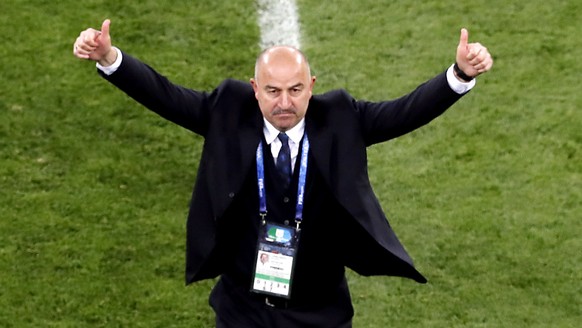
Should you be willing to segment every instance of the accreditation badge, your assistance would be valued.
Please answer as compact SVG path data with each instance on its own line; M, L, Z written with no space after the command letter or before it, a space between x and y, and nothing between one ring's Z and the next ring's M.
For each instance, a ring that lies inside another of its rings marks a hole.
M285 226L266 221L261 227L257 249L255 268L251 292L266 294L289 299L291 295L291 289L293 274L296 258L296 253L299 240L299 232L295 227Z

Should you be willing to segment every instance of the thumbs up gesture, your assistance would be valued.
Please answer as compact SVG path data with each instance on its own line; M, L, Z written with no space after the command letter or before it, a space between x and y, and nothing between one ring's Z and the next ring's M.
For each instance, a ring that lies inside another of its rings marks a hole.
M458 66L466 76L473 78L490 70L493 64L493 60L487 48L479 43L469 43L468 40L469 36L467 31L464 27L461 32L459 43L457 48L456 59Z
M107 19L102 24L101 31L89 28L81 32L79 36L74 43L73 53L76 57L95 61L104 66L108 66L114 63L118 53L112 48L110 34L109 35L110 20Z

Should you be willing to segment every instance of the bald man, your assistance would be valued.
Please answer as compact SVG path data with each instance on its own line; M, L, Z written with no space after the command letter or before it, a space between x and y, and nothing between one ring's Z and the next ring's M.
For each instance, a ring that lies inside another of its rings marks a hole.
M468 43L468 31L462 29L456 56L456 63L406 96L391 101L373 102L355 100L343 89L316 95L312 93L316 78L312 76L306 56L297 49L281 46L266 49L257 58L254 77L248 82L226 80L211 92L201 92L175 85L148 66L111 45L110 20L104 20L101 30L89 29L82 32L74 43L74 56L97 62L98 72L107 80L153 112L205 138L187 223L186 284L220 276L210 296L210 303L216 314L216 327L351 327L353 312L345 271L346 266L363 275L384 275L405 277L424 284L426 280L415 268L411 259L391 228L372 190L367 173L366 147L395 138L421 127L440 115L474 86L475 77L490 70L493 62L487 49L479 43Z

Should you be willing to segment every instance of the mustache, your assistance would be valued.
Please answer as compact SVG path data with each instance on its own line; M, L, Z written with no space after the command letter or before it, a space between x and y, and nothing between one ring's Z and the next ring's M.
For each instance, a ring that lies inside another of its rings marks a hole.
M285 114L296 114L296 109L294 108L290 108L286 109L276 108L272 113L272 115Z

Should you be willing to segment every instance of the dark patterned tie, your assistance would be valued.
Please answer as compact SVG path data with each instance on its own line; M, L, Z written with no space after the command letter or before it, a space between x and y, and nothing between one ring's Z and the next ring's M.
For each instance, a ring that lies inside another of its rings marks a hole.
M288 142L289 137L284 133L279 133L278 137L282 144L282 146L279 152L276 163L277 168L283 179L285 189L289 186L291 179L291 159L290 150Z

